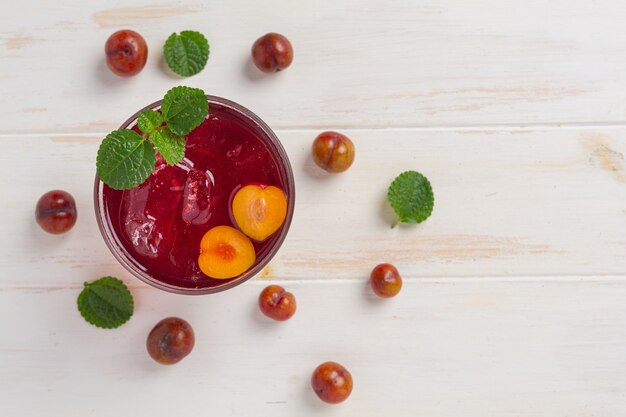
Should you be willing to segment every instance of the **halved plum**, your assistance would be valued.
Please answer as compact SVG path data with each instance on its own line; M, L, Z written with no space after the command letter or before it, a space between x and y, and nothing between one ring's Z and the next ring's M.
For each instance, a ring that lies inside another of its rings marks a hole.
M211 229L204 234L200 244L200 254L198 260L198 264L202 272L209 277L217 279L227 279L236 277L240 275L250 268L254 263L256 259L256 255L254 247L249 238L239 231L232 227L228 226L218 226Z
M235 222L242 232L251 238L257 241L262 241L274 233L281 227L285 220L287 212L287 200L284 192L278 187L261 184L250 184L243 187L237 191L233 199L232 206L232 210Z

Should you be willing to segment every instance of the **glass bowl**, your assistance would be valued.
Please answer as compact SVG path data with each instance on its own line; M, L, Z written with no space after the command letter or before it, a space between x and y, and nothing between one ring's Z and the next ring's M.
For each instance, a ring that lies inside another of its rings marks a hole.
M293 172L287 155L281 143L273 131L259 117L249 110L238 104L219 97L206 95L210 110L212 105L228 109L247 129L251 129L254 133L266 146L276 161L281 181L284 185L284 191L287 197L287 212L285 220L270 248L264 252L250 269L233 279L225 280L223 284L203 287L183 287L164 282L151 275L150 271L127 253L112 227L106 209L103 196L104 184L96 174L94 189L94 206L98 226L106 244L114 256L127 271L144 282L157 288L173 293L189 295L198 295L216 293L232 288L250 279L262 270L274 256L281 246L288 232L292 220L295 203L295 190ZM131 129L136 125L138 114L145 109L159 110L162 101L157 101L140 110L121 125L119 129Z

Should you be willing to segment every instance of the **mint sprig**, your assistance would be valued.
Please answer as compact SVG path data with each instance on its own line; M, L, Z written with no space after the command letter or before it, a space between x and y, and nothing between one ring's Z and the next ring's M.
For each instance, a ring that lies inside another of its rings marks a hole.
M94 326L107 329L117 328L129 320L133 313L134 307L133 297L125 284L121 280L108 276L99 279L90 283L85 283L84 288L79 295L77 301L77 306L80 313L85 320Z
M397 176L389 187L387 196L388 200L398 217L398 221L391 226L396 227L398 222L415 224L420 223L427 219L431 214L434 206L434 196L431 184L427 178L417 171L406 171Z
M154 170L156 161L155 147L169 165L175 165L183 161L185 149L185 136L202 123L208 115L208 103L202 89L179 86L173 88L167 92L163 99L160 112L152 110L145 110L138 115L137 126L142 131L143 135L129 129L122 129L114 131L105 137L99 148L96 163L98 177L111 188L120 190L133 188L143 183Z
M164 45L164 54L166 63L173 72L181 76L186 77L194 75L200 72L205 66L208 60L209 54L209 44L205 36L198 32L194 31L183 31L179 34L173 33L166 41Z

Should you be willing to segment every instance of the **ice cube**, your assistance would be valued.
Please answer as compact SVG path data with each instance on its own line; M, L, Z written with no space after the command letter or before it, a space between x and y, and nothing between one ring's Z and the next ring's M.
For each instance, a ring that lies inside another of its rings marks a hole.
M140 188L128 191L127 206L125 222L125 229L127 237L132 243L136 251L142 255L151 258L156 258L158 255L158 248L163 238L162 233L155 229L155 217L146 215L145 210L145 205L150 191L149 187L138 187Z
M136 251L141 255L152 258L156 258L169 251L172 245L176 216L181 198L182 183L185 172L175 167L159 167L158 171L169 171L160 175L153 175L141 186L125 191L127 194L125 211L126 215L125 222L126 237L131 241Z
M186 224L200 225L206 223L209 219L211 215L210 208L212 199L213 183L213 179L210 173L193 168L190 168L187 174L187 178L184 185L183 190L181 213L181 217Z

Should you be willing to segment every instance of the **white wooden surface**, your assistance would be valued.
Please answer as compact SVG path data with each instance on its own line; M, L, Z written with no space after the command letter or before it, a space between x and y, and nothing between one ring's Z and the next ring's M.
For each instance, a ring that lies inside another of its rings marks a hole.
M487 416L622 417L626 414L626 28L626 2L604 0L503 1L479 0L260 2L28 1L6 4L0 17L0 143L0 177L4 197L0 209L0 416L208 415L215 416ZM202 297L175 296L147 287L125 273L108 252L96 227L91 200L95 153L101 136L173 85L185 83L237 101L251 108L276 129L292 160L297 181L297 207L292 229L277 259L257 278L227 293ZM105 331L91 327L76 313L75 300L83 282L107 274L123 277L136 295L135 317L119 330ZM434 215L420 226L389 229L391 214L383 199L390 180L405 169L418 169L432 180L436 197ZM157 321L172 314L187 318L196 329L197 345L192 355L173 368L152 364L144 348L146 334ZM194 28L207 34L213 48L208 66L201 74L183 81L164 71L159 47L171 32ZM104 66L102 48L112 31L128 27L141 32L149 42L150 56L145 71L131 80L116 79ZM308 158L310 142L322 128L342 130L356 142L357 160L349 172L338 176L323 176ZM68 236L46 236L33 221L34 204L41 193L53 188L68 189L77 199L80 220ZM247 60L253 39L268 31L284 32L295 45L295 64L285 72L269 77L258 74ZM320 362L330 359L344 363L355 376L355 391L346 403L333 407L320 403L309 388L310 371ZM290 322L277 324L265 320L256 310L256 296L269 281L283 284L296 294L300 310ZM375 300L367 286L369 269L382 260L396 263L406 283L396 300Z

